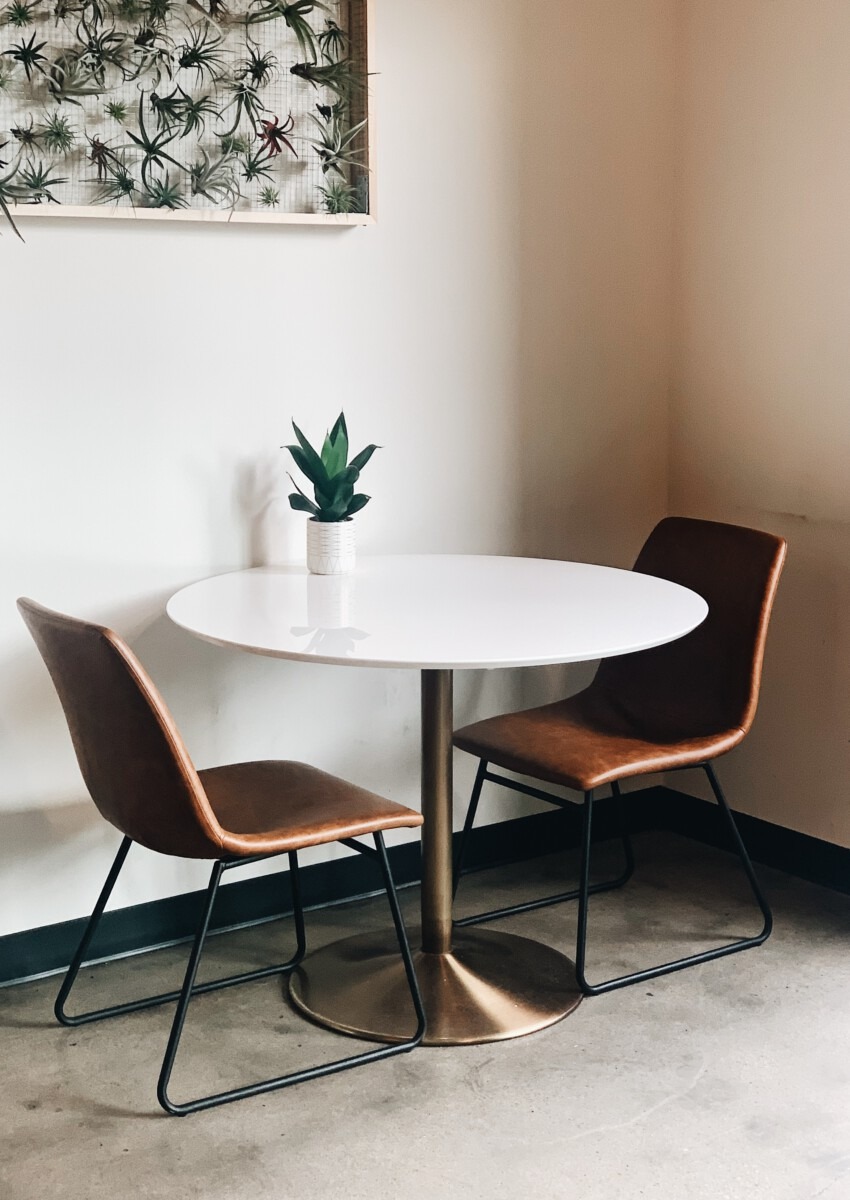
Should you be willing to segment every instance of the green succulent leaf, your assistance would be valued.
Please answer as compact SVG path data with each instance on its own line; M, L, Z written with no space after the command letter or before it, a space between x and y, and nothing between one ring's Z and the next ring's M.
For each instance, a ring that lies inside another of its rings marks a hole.
M335 477L334 483L340 486L353 486L359 478L360 472L355 466L349 465Z
M338 498L339 494L335 486L327 493L322 492L319 488L314 489L315 500L322 513L328 513L332 512L336 514L338 507ZM339 518L335 515L331 519L337 519Z
M293 493L289 495L290 506L293 510L306 512L314 516L318 515L319 511L318 507L306 497L301 494Z
M341 433L344 437L347 444L348 441L348 433L343 411L341 411L339 416L333 426L329 435L332 443L336 443Z
M355 456L351 461L351 467L361 471L368 462L376 449L381 448L374 444L370 444Z
M299 443L303 459L307 464L306 468L299 460L295 452L298 448L290 446L288 448L293 455L300 468L314 485L327 492L329 487L329 480L327 472L320 456L293 421L293 428Z
M345 431L336 424L331 433L326 436L322 451L322 459L326 467L329 477L333 478L346 468L348 456L348 440Z
M349 505L353 496L353 487L350 485L345 485L338 488L331 504L327 509L327 513L330 519L337 521L343 520L347 515Z
M326 477L326 472L323 477L317 479L317 473L315 470L313 462L299 445L290 445L285 448L289 450L296 465L307 478L314 487L329 487L329 482ZM324 466L322 470L324 473Z
M326 435L321 452L321 459L331 480L346 466L347 458L347 443L338 439L336 443L332 441L330 435Z
M350 516L359 511L366 505L371 498L369 495L358 493L353 496L351 501L348 506L347 515Z
M289 477L298 494L290 494L289 498L291 507L303 511L307 511L314 515L318 514L319 510L317 505L309 499L290 473Z

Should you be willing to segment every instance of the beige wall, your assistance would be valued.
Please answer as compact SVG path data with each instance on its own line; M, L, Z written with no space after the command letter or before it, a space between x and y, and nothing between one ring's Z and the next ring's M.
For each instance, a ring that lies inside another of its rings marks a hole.
M257 562L303 555L303 522L286 507L284 443L292 416L316 437L344 404L355 441L382 443L364 480L374 498L359 522L362 552L543 553L627 563L666 502L664 438L670 357L672 0L375 0L379 223L364 230L156 227L21 220L28 245L0 239L0 346L3 419L0 462L0 934L78 916L90 907L117 841L84 794L54 695L13 605L18 593L111 624L129 637L171 704L200 767L236 757L302 757L401 801L418 803L418 681L414 672L362 671L281 663L206 646L182 634L162 616L167 595L190 580ZM457 687L459 721L562 688L564 671L465 673ZM204 870L138 852L130 859L117 900L123 905L201 887ZM457 795L469 790L469 768L458 758ZM517 811L488 803L489 820Z
M722 768L735 806L788 827L850 847L850 324L850 5L844 0L684 0L680 33L678 119L677 268L674 381L671 429L670 510L758 525L789 537L789 555L767 653L763 700L751 739Z
M519 451L522 456L522 536L524 552L630 565L650 523L665 513L667 497L667 447L672 261L674 98L677 0L567 2L549 0L534 7L546 16L542 22L525 21L526 46L523 79L525 121L513 164L520 178L520 349L523 368L518 387Z

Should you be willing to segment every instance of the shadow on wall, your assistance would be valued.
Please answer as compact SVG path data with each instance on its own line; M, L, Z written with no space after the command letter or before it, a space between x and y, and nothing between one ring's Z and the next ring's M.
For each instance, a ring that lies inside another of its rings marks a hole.
M52 803L45 797L42 807L16 811L0 811L0 875L6 867L20 864L20 856L30 851L33 845L41 846L48 852L58 847L64 855L68 845L101 840L99 831L103 828L103 822L80 780L80 794L74 799L57 799ZM97 832L97 836L89 836Z
M241 463L237 469L235 496L246 534L246 559L249 566L273 565L303 562L305 557L304 517L298 518L289 505L288 496L292 488L286 475L286 468L282 451L253 457Z

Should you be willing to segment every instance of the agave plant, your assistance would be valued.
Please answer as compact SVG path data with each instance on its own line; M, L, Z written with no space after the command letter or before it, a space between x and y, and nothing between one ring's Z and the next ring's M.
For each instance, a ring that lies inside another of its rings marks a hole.
M290 475L296 491L288 496L292 509L309 513L314 521L329 523L345 521L363 508L370 499L368 495L353 492L361 471L378 447L374 444L368 445L348 462L349 444L344 414L342 411L331 429L326 435L321 452L317 453L294 422L293 427L299 444L286 446L298 467L313 487L315 500L309 498Z

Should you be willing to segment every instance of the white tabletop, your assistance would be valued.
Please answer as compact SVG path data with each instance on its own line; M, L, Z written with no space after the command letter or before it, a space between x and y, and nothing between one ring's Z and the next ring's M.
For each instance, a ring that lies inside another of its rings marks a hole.
M676 639L699 625L708 611L705 601L692 591L665 580L613 568L572 562L502 557L419 555L359 558L354 573L343 576L310 576L304 567L255 568L206 579L182 589L168 601L167 614L177 625L210 642L275 657L349 665L426 669L491 668L585 661L644 649Z

